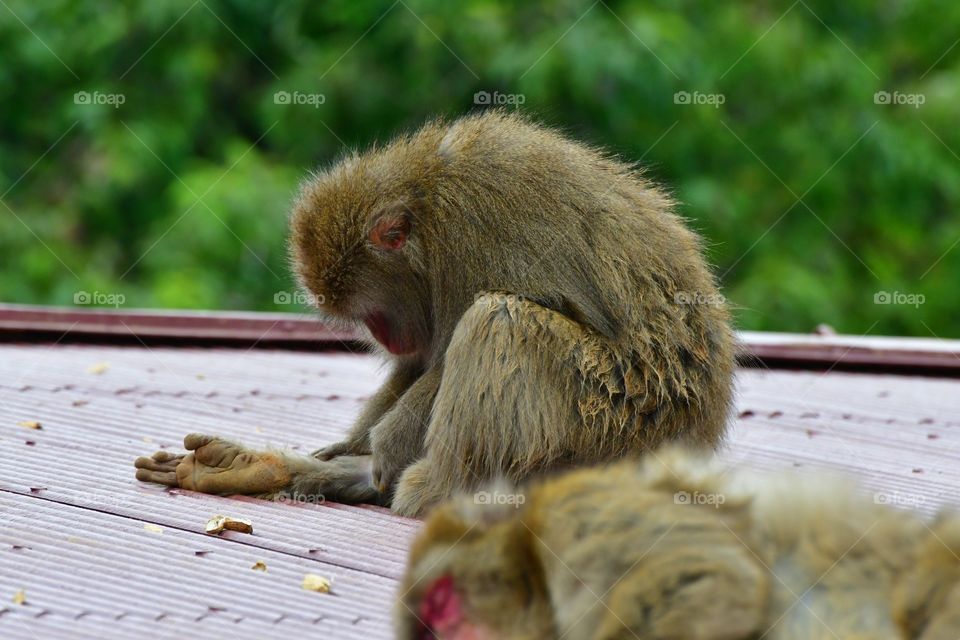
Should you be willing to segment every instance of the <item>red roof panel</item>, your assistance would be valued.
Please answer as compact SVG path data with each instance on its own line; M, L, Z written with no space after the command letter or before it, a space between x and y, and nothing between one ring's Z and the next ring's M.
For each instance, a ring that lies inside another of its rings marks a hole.
M336 505L293 505L243 498L220 498L140 484L133 477L132 459L161 447L178 448L183 434L193 431L217 432L256 446L294 447L305 453L340 436L384 376L379 362L371 355L212 348L6 344L0 352L0 638L84 637L127 638L137 634L176 639L195 633L202 637L261 638L293 633L335 638L389 638L394 593L417 522L375 507ZM769 468L829 468L861 478L867 488L927 511L954 500L960 481L960 379L881 374L744 369L739 371L738 418L724 455L739 464ZM254 521L253 535L228 532L219 538L202 533L206 519L220 512ZM331 595L304 591L299 584L308 571L334 579ZM17 422L39 420L42 430L25 429ZM27 604L13 604L14 594L23 589ZM267 563L266 574L250 568L257 560ZM146 523L162 527L161 535L144 529ZM101 374L87 370L98 363L107 363Z

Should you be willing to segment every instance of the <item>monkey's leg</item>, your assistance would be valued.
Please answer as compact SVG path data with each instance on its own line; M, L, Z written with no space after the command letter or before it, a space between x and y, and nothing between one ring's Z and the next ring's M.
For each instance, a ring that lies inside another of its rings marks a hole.
M190 434L184 438L184 447L193 453L176 455L161 451L149 458L141 457L135 461L137 479L217 495L252 495L264 497L286 496L315 501L329 500L351 502L383 502L370 481L370 456L343 456L330 462L280 453L250 450L237 443L213 436Z
M343 455L365 455L371 453L370 431L416 381L423 371L421 366L416 362L400 360L388 378L376 393L368 399L350 431L345 439L314 451L311 455L324 460Z
M442 376L442 370L439 365L424 373L383 417L370 432L373 463L373 485L384 494L391 492L402 472L422 456L425 449L424 441L430 414Z
M604 352L598 337L573 320L537 304L506 294L485 294L467 310L458 323L445 356L443 375L431 412L425 440L427 454L401 476L391 508L407 515L421 514L427 507L460 491L474 489L500 476L518 482L545 470L575 463L583 464L613 457L623 440L613 419L593 427L585 426L583 415L594 406L610 406L610 399L594 393L601 386L591 378L590 367L602 369Z

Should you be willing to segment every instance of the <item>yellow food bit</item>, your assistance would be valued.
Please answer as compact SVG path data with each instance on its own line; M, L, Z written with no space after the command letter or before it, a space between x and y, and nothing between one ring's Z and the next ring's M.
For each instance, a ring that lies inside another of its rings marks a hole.
M105 372L109 369L109 363L105 362L101 362L95 364L88 367L87 372L92 374L99 375Z
M26 598L25 591L21 589L21 590L16 591L14 595L12 600L14 604L19 605L24 605L26 602Z
M206 533L211 534L218 534L222 532L225 527L224 525L226 517L222 515L215 515L206 522L205 529Z
M209 519L205 526L205 531L210 534L218 534L225 530L230 530L248 534L253 532L253 526L252 521L244 519L239 519L217 514Z
M250 568L257 571L267 572L267 565L262 561L257 560Z
M303 589L322 593L329 593L332 586L332 581L325 577L315 574L309 573L304 576L302 587Z
M143 528L147 531L151 533L158 534L163 534L163 528L155 524L151 523L146 523L148 524L144 524Z
M249 534L253 532L253 526L252 521L245 519L237 519L229 517L226 517L224 523L225 529Z
M20 421L17 423L19 426L31 429L38 430L42 429L42 426L40 422L31 420L32 421Z

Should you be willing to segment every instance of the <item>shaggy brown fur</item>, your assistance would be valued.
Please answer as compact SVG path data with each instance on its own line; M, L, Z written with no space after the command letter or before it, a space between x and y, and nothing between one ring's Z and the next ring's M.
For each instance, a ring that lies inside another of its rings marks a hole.
M675 448L646 456L643 462L574 472L517 494L501 488L467 497L434 509L413 546L397 612L397 638L413 640L466 638L508 640L562 638L566 640L657 639L741 639L800 640L828 638L954 640L960 636L960 517L944 514L929 525L913 514L875 503L839 479L735 472L727 473L708 459Z
M369 402L346 440L317 452L312 472L298 472L283 490L340 494L344 488L321 463L344 455L357 456L355 470L370 463L376 490L350 485L363 500L390 499L397 512L417 515L430 505L501 475L516 482L552 470L635 455L670 439L713 448L721 439L729 411L734 350L728 316L696 237L673 212L673 202L631 166L512 114L490 112L447 123L436 121L383 147L349 157L305 182L293 210L290 235L294 267L303 285L322 300L319 309L327 321L366 326L393 365L389 380ZM141 479L177 482L175 470L182 460L140 460ZM188 474L202 491L206 470L192 459ZM232 488L248 494L242 482Z

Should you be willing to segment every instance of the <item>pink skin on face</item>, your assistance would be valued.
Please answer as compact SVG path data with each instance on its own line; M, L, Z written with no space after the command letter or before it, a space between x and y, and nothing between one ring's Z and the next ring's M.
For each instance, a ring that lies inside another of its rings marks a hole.
M391 354L398 355L410 354L416 350L415 346L409 341L405 341L394 332L388 317L382 312L377 311L371 313L364 319L364 323L371 333L376 341L383 345Z
M424 626L420 630L419 640L497 640L487 629L468 622L465 618L461 599L454 587L454 582L452 576L446 575L434 581L428 589L419 607L418 616Z

